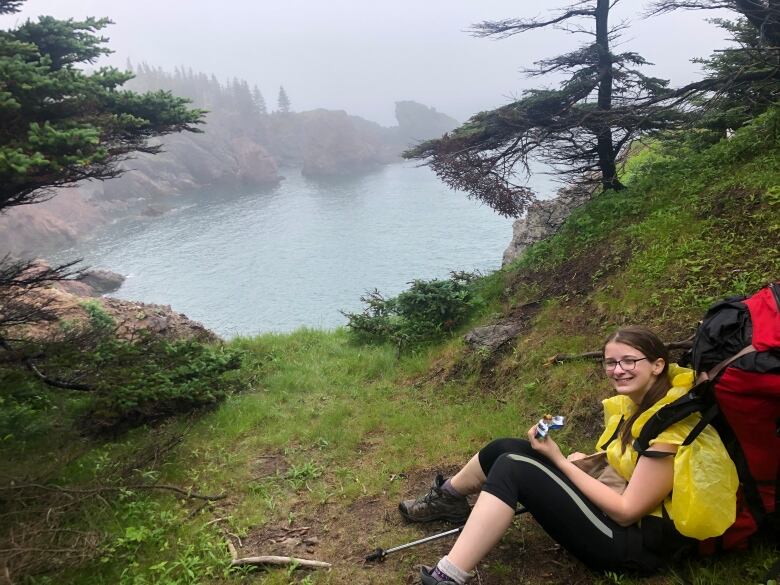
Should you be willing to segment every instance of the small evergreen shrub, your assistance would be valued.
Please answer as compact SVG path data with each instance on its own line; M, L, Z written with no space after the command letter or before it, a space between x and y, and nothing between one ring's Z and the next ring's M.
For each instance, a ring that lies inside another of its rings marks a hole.
M216 403L225 397L231 386L224 374L241 367L241 353L234 349L204 344L193 340L181 341L150 340L140 343L111 339L98 345L94 351L82 356L82 368L93 372L95 398L80 418L80 425L85 432L92 434L114 432Z
M367 306L362 313L343 313L348 319L347 328L362 342L392 342L402 347L439 339L453 331L464 322L482 301L474 291L472 282L477 276L468 272L453 273L449 279L414 280L409 289L392 298L387 299L377 289L360 298Z
M102 304L96 300L89 300L81 303L81 306L87 314L88 318L88 327L92 329L95 333L102 334L108 334L114 332L116 324L112 316L108 314Z

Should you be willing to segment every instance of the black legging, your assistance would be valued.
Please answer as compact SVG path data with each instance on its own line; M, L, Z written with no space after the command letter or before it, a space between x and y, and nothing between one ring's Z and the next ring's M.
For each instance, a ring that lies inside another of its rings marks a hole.
M642 525L621 526L588 500L576 486L544 456L536 452L527 440L508 438L493 440L479 452L479 461L487 479L482 489L500 499L513 509L520 503L528 511L550 536L589 567L601 570L621 570L651 572L666 564L672 551L678 551L690 543L676 532L671 521L649 516L642 520Z

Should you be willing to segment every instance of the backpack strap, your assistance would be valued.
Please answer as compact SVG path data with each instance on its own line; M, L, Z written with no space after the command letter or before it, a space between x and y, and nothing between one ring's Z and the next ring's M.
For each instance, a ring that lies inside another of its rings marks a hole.
M622 417L616 426L615 430L609 439L600 445L596 445L598 450L605 451L610 444L617 438L625 421L625 417Z
M696 385L685 395L658 410L644 425L639 436L634 442L634 448L640 456L661 457L671 455L671 453L653 452L648 452L650 441L670 426L686 418L691 414L698 412L702 413L702 418L688 435L682 445L689 446L708 424L712 422L719 412L718 403L706 404L702 397L717 377L732 363L743 356L757 351L753 345L748 345L738 352L722 361L710 370L699 375Z
M691 444L705 428L709 424L713 421L720 411L717 403L714 403L703 412L700 420L697 424L691 431L681 445L682 446L687 446Z
M639 435L632 445L640 456L659 457L674 455L673 453L659 452L648 452L650 441L654 439L662 432L670 426L686 418L691 414L697 412L703 412L706 408L701 397L692 391L658 410L644 425Z
M752 345L748 345L734 355L727 358L719 363L707 372L700 373L697 379L697 387L700 382L705 382L709 380L714 380L725 368L738 359L746 354L755 352L758 350Z

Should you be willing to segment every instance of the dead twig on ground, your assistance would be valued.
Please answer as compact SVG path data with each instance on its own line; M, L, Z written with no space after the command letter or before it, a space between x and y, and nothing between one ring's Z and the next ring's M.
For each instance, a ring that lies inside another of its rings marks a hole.
M232 559L230 567L243 566L262 566L266 565L283 566L294 566L297 568L310 568L314 569L325 568L329 568L333 565L329 563L321 561L282 556L258 556L251 557Z
M200 499L208 501L218 501L226 498L228 494L219 494L215 495L201 494L190 490L186 490L177 486L162 484L130 484L122 486L102 486L91 488L81 489L64 487L52 484L38 484L33 483L28 484L5 486L0 486L0 492L7 491L11 491L40 490L68 494L97 495L103 492L144 489L157 489L177 493L187 498Z
M233 538L238 542L239 546L239 547L243 548L243 543L241 539L237 534L230 532L225 532L225 534Z
M229 516L224 516L226 517L222 517L216 518L208 522L203 525L203 529L204 528L232 518Z

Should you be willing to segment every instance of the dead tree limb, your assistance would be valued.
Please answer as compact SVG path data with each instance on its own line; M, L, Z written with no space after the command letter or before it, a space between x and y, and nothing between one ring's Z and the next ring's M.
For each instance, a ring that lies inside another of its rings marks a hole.
M265 565L286 566L294 566L302 568L310 568L314 569L325 568L329 568L333 565L329 563L321 561L311 560L282 556L258 556L252 557L240 558L232 560L230 564L231 567L242 566L261 566Z
M42 382L47 385L58 388L65 389L83 391L94 391L94 388L88 385L73 382L54 379L47 376L37 368L32 359L43 357L42 353L35 356L20 356L16 358L29 371ZM8 352L8 354L13 356L16 352L14 350L5 338L0 337L0 348Z
M544 364L546 366L554 365L560 363L582 359L592 359L597 360L603 357L603 351L590 351L578 354L557 354L547 359ZM691 348L693 344L693 335L689 338L681 341L668 343L664 344L668 350L673 350L682 349L686 350Z
M121 486L102 486L93 488L81 489L71 488L50 484L36 484L28 484L5 486L0 486L0 492L5 491L22 491L30 489L35 489L66 494L100 494L101 492L142 489L157 489L177 493L187 498L200 499L208 501L214 501L221 500L227 497L227 494L219 494L215 495L201 494L190 490L186 490L177 486L161 484L133 484Z

